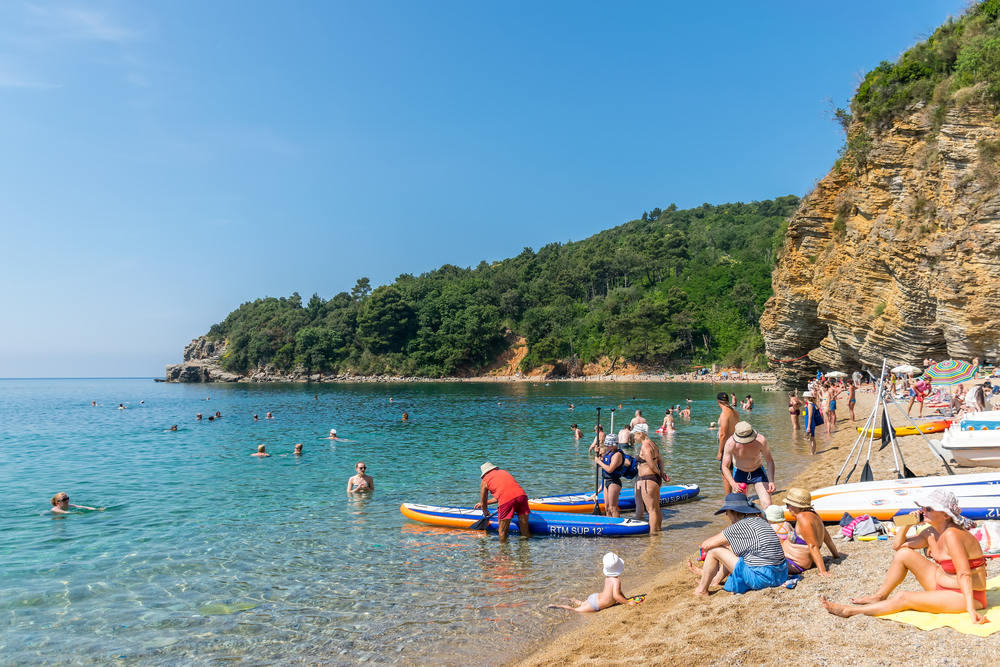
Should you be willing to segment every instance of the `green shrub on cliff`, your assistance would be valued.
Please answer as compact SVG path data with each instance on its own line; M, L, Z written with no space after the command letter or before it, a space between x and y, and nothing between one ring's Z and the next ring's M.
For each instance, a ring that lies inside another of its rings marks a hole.
M667 364L680 359L729 360L759 364L763 350L757 320L771 291L770 275L787 219L798 206L798 197L790 196L774 200L677 210L676 205L643 213L643 217L579 242L550 244L536 252L528 248L514 258L466 269L448 265L416 277L405 274L373 291L367 277L359 280L351 293L341 292L328 301L314 294L305 306L297 293L288 298L267 298L245 303L210 330L209 337L229 340L223 367L243 373L265 363L287 371L300 365L314 371L386 372L434 376L477 370L490 363L509 345L508 332L526 337L528 348L524 368L570 360L586 363L606 355L647 364Z

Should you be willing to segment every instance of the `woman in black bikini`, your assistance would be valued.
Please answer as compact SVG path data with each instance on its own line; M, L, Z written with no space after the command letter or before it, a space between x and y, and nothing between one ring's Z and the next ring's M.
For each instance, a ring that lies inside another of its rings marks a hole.
M638 469L638 476L635 483L635 494L636 510L633 518L641 521L647 508L649 515L650 533L661 531L662 517L660 509L660 488L662 483L670 480L665 472L661 455L657 445L641 431L635 431L636 442L640 447L636 458L639 464Z
M793 427L793 430L799 430L799 417L801 413L800 410L802 402L797 396L797 390L794 390L788 394L789 398L788 411L790 415Z
M978 540L967 530L955 494L939 488L927 496L924 503L916 503L923 509L913 512L920 522L929 524L928 528L908 538L909 525L898 530L893 543L896 553L883 584L874 595L851 600L856 606L833 604L820 595L821 601L830 613L847 618L859 614L879 616L909 609L934 613L968 613L974 624L988 623L988 618L978 613L986 607L986 575L985 558ZM914 592L904 591L888 597L911 571L925 590ZM933 560L926 558L916 550L927 548Z

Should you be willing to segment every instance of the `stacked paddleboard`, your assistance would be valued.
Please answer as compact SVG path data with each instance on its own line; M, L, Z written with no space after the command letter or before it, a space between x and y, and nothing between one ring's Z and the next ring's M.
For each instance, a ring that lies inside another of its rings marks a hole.
M532 535L605 537L632 536L649 534L649 526L648 522L630 519L569 513L532 511L529 515L529 527ZM482 511L468 508L442 507L408 503L404 503L400 509L404 516L418 522L438 526L458 528L469 528L483 517ZM499 522L494 515L489 521L488 531L498 532ZM511 521L510 532L520 532L519 519L515 516Z
M528 500L531 511L565 512L576 513L591 513L594 507L594 494L579 493L553 496ZM685 485L663 486L660 490L660 508L676 503L692 499L700 493L700 486L693 484ZM634 489L623 489L620 494L618 503L620 510L629 511L636 509ZM604 496L602 492L597 497L600 509L604 511Z
M919 425L919 428L912 426L906 426L894 428L894 433L896 437L900 437L904 436L942 432L948 429L951 424L951 420L938 420ZM867 436L872 436L875 438L880 438L882 434L882 428L877 428L864 430L858 426L857 431Z
M824 521L833 522L839 521L845 512L855 517L866 514L880 520L888 520L895 516L909 513L918 508L914 500L922 500L935 489L944 488L956 494L963 516L972 519L1000 519L1000 473L984 473L980 474L899 479L839 485L816 490L812 495L814 509ZM786 518L792 517L786 512Z

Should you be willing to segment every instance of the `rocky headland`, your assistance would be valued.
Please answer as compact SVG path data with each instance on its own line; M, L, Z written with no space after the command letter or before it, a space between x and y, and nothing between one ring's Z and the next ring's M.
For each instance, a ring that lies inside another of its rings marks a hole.
M885 355L891 364L920 364L924 358L997 359L1000 321L994 309L1000 295L1000 197L1000 116L994 117L988 107L971 102L975 91L959 92L946 108L918 103L888 129L872 134L862 158L850 165L839 162L803 201L799 210L791 219L773 278L774 296L768 301L761 323L767 354L781 385L799 386L818 369L852 371L867 367L877 374ZM867 135L869 131L855 121L848 136Z

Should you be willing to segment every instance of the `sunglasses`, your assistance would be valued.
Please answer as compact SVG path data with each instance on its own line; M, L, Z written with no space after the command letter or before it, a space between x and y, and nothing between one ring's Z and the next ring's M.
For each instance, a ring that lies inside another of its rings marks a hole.
M59 499L58 502L67 502L69 501L69 497L66 497Z
M365 466L362 466L358 467L358 470L366 470L366 468Z

